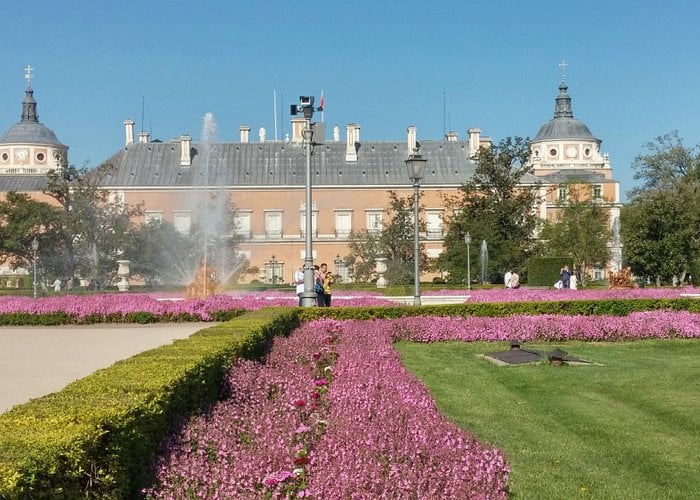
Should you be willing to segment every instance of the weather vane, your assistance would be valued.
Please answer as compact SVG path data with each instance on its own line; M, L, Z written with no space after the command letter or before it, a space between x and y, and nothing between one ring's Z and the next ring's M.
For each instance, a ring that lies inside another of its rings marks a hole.
M566 82L565 81L565 74L566 68L568 65L563 58L562 61L559 65L560 69L561 67L562 75L562 83Z
M25 69L25 78L27 82L27 90L31 90L31 74L33 70L33 68L29 64Z

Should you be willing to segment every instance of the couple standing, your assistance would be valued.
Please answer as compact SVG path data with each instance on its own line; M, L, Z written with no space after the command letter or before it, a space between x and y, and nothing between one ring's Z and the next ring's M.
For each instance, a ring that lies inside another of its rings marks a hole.
M332 272L328 271L328 267L326 263L322 263L320 266L314 265L314 291L317 297L317 305L320 307L330 307L331 303L331 285L335 283L335 279ZM299 306L302 306L302 295L304 291L304 267L303 265L295 272L295 277L296 293L299 298Z

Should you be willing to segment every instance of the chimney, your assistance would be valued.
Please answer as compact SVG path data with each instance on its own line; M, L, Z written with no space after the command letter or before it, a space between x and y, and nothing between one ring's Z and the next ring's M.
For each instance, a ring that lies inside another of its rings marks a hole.
M295 117L291 119L292 129L292 137L291 141L299 143L303 141L303 131L306 125L306 120L302 117Z
M346 162L357 162L357 147L359 143L360 137L360 128L359 124L351 123L346 126L347 133L346 152Z
M259 142L264 143L266 139L266 130L264 127L260 127L258 132L259 134Z
M249 143L250 130L250 126L246 125L242 125L241 127L240 125L240 142L243 143Z
M412 156L415 152L416 146L416 126L409 126L407 129L407 154Z
M469 156L471 157L477 154L480 146L480 136L481 130L477 127L468 129L469 145Z
M188 135L183 135L180 137L181 149L181 153L180 166L191 166L191 137Z
M148 143L149 135L149 133L144 131L141 131L139 134L139 143Z
M135 122L131 119L127 119L123 121L125 128L125 145L133 144L134 140L134 126Z
M453 131L449 131L446 135L446 141L449 142L457 142L458 140L458 136L457 132Z

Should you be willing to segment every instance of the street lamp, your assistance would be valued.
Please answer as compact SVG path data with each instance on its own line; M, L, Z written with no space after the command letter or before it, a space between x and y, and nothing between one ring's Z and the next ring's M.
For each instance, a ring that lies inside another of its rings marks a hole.
M464 241L467 247L467 289L471 291L470 276L470 252L471 236L469 232L467 232L464 237Z
M323 107L314 108L314 96L300 96L298 105L291 105L291 115L295 115L302 114L305 119L305 126L303 130L303 138L305 147L306 165L305 188L305 247L304 270L304 291L301 295L301 303L303 307L308 307L315 306L317 302L317 296L314 290L314 278L312 240L312 232L313 228L312 219L312 198L311 175L311 150L314 133L314 129L311 119L315 110L323 111Z
M418 153L417 147L412 154L405 161L409 177L413 183L414 189L414 306L421 306L420 287L420 277L419 260L420 256L419 243L419 197L420 179L421 181L427 160Z
M36 237L34 237L31 243L31 247L33 252L33 296L36 300L37 296L37 252L39 247L39 243Z

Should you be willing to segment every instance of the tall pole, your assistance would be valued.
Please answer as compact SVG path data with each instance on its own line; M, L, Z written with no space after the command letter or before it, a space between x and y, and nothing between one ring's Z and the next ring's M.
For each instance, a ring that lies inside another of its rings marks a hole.
M419 241L419 180L415 178L414 183L414 299L413 306L421 306L420 287L420 279L419 260L420 256Z
M33 253L33 298L37 299L37 252L39 244L36 236L32 241L31 245Z
M314 272L313 265L312 232L313 228L312 219L311 152L313 133L311 122L311 116L306 116L305 127L303 131L303 135L305 144L306 158L305 197L305 247L304 270L304 291L301 298L303 307L311 307L316 305L316 294L314 290Z
M470 243L467 243L467 287L469 292L471 289L471 281L470 277L471 273L470 272Z

